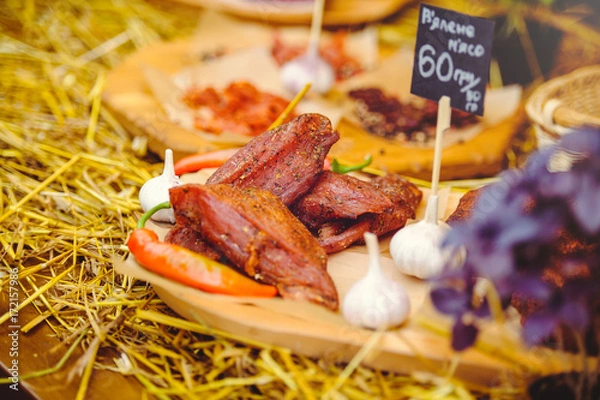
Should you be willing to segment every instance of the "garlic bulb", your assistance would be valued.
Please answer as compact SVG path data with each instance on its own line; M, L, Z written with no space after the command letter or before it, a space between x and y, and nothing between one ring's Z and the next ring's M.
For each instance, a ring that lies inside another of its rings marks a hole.
M424 219L414 224L406 226L394 234L390 243L390 252L395 263L401 272L423 279L429 278L438 274L442 271L447 260L457 264L463 262L465 255L464 247L458 253L449 248L441 249L441 242L451 228L444 221L438 221L438 204L439 200L437 192L441 168L443 136L445 131L450 128L451 118L450 97L443 96L439 99L432 173L431 192L428 201Z
M410 300L404 288L399 282L391 280L382 270L379 255L378 237L372 233L367 232L364 236L368 250L370 262L367 274L360 280L354 283L343 299L342 314L351 325L375 329L393 327L399 325L407 319L410 311Z
M146 212L155 206L161 203L170 201L169 193L169 189L180 184L180 182L174 170L173 153L171 149L166 149L163 171L161 175L153 178L144 183L139 192L139 198L142 209ZM160 210L152 215L151 219L157 221L175 223L173 208Z
M293 93L298 93L307 83L311 83L311 87L321 95L329 91L333 84L335 79L334 73L332 68L327 62L317 55L306 54L290 61L281 67L281 80L284 87L289 91Z
M281 69L281 80L284 87L289 91L295 94L299 92L306 84L310 83L312 89L321 94L328 92L334 83L335 77L333 69L319 54L319 43L321 35L323 15L325 4L325 0L314 0L313 5L309 43L308 48L305 54L294 59L283 65Z
M431 277L440 273L451 251L447 249L442 250L440 245L444 237L451 228L444 221L437 221L438 195L431 195L428 200L427 207L424 219L416 223L404 227L394 234L390 243L390 252L395 263L401 272L423 279Z

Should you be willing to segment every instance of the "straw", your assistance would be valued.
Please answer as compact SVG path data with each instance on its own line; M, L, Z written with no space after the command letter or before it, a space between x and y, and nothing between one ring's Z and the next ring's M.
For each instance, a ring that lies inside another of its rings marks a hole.
M137 196L142 183L161 172L162 162L139 145L102 104L102 93L111 67L142 46L161 39L169 40L193 33L200 10L172 2L165 3L134 0L115 4L98 0L85 1L59 0L44 2L1 2L0 10L5 28L1 34L0 77L3 99L0 109L0 153L3 163L0 173L0 289L6 291L10 284L9 269L16 269L21 299L18 310L30 309L36 316L26 319L26 312L19 313L20 335L35 335L43 329L57 345L52 352L62 352L59 362L51 366L40 364L39 369L20 376L21 382L28 383L34 377L63 379L68 367L73 380L65 384L77 386L77 398L91 397L90 384L100 369L128 377L139 385L140 398L197 398L216 399L265 397L319 399L333 387L332 396L351 398L386 397L401 390L435 394L436 386L417 377L380 371L361 365L370 347L364 348L350 364L332 358L312 359L283 348L215 329L197 321L189 321L175 315L156 295L147 283L114 273L113 261L127 258L126 241L142 212ZM0 315L0 326L5 329L11 313ZM21 349L20 357L31 357L27 349ZM116 357L101 357L109 349Z

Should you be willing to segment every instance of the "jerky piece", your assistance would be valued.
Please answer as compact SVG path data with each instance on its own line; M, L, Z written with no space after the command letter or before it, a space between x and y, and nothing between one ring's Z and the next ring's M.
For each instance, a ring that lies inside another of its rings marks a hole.
M465 222L470 216L475 208L475 204L480 195L481 187L470 191L464 194L460 199L456 209L452 213L446 220L446 223L452 226Z
M373 185L388 197L394 205L392 209L376 215L370 227L371 232L379 236L404 227L407 221L416 217L416 210L422 198L422 193L417 186L398 175L394 174L389 174L383 177L373 179Z
M213 260L222 262L222 254L221 254L202 238L202 235L198 232L187 226L175 225L167 234L164 239L165 242L178 245L205 256Z
M374 178L371 182L375 187L383 192L393 203L397 205L403 202L407 203L409 207L413 210L413 215L408 218L414 219L416 211L422 199L423 195L422 191L415 185L400 175L398 174L391 173L384 176Z
M204 239L226 256L233 264L258 280L277 287L282 297L310 301L334 310L338 309L338 298L336 288L326 270L328 256L308 230L275 195L268 191L256 188L241 188L225 184L200 185L196 184L188 184L170 188L170 199L175 211L177 223L199 231Z
M329 253L341 251L353 244L364 243L364 232L370 232L380 236L403 227L409 219L414 219L416 215L416 210L422 198L422 193L415 185L398 175L390 174L384 177L376 178L371 182L372 187L379 193L384 194L394 206L379 213L369 213L362 215L355 220L339 220L326 222L318 229L318 240L321 246Z
M242 188L251 187L257 187L270 191L280 198L284 204L289 205L309 190L323 170L324 159L330 148L339 138L339 134L332 129L331 123L327 117L319 114L303 114L284 125L266 132L255 138L240 150L224 164L208 179L207 184L228 183Z
M369 219L361 219L361 221L351 220L342 220L326 222L318 229L318 241L322 248L329 254L341 251L355 243L359 243L363 239L364 233L369 232L373 217Z
M355 219L366 213L380 213L393 208L393 204L389 198L370 183L363 181L352 176L328 171L321 173L317 181L310 191L293 205L293 213L310 229L315 229L325 222L340 219Z

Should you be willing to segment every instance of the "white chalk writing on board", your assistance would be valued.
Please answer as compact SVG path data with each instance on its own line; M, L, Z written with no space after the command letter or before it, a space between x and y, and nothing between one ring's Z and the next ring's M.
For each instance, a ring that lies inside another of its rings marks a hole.
M464 14L421 3L411 89L411 93L437 101L443 95L450 96L452 107L483 116L483 103L489 72L494 25L493 21Z

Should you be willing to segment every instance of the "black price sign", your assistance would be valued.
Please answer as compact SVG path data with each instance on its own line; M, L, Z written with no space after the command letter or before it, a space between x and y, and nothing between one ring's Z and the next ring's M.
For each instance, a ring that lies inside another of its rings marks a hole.
M476 17L421 3L420 9L411 88L411 93L437 102L444 95L450 97L452 107L483 116L485 90L488 79L491 56L491 48L494 30L494 21Z

